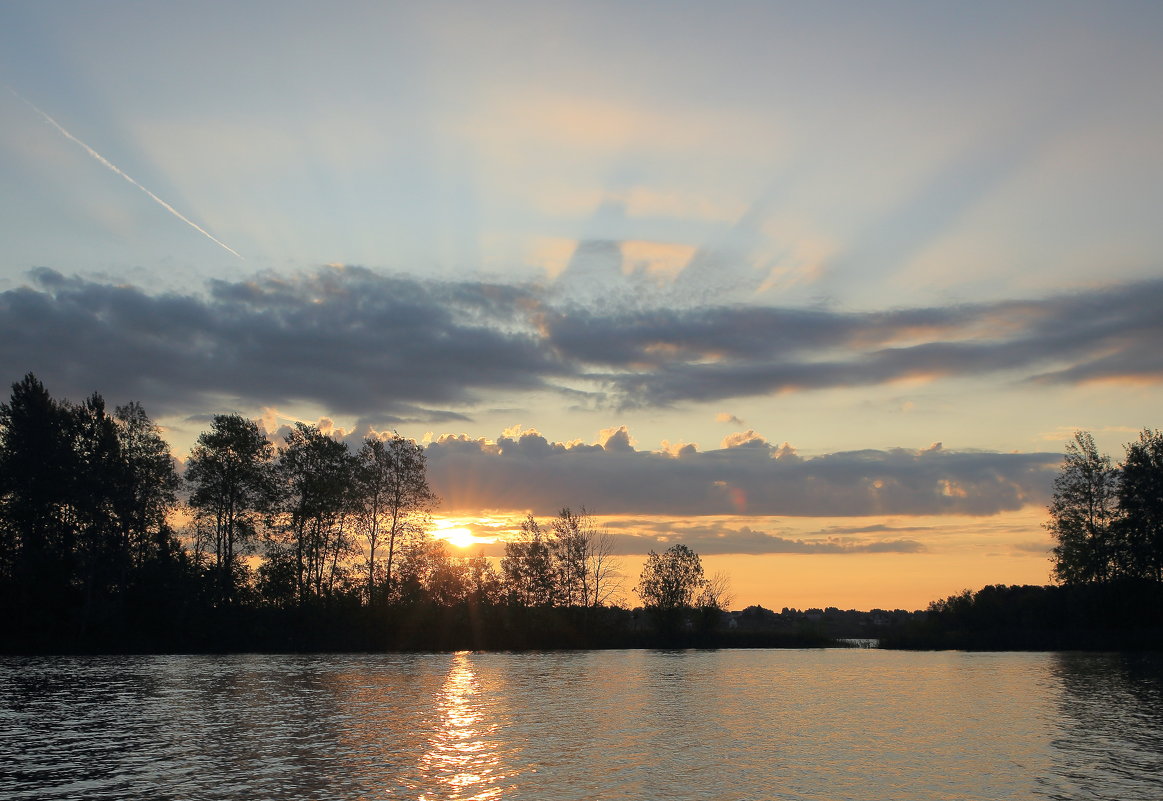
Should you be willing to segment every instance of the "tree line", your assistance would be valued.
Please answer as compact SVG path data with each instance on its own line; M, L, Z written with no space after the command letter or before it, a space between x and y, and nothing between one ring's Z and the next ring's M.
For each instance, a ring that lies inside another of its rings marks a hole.
M885 636L885 645L913 648L1160 650L1163 646L1163 431L1144 429L1137 440L1125 445L1125 458L1119 465L1098 451L1091 433L1079 430L1067 445L1063 463L1054 481L1046 526L1053 539L1051 575L1055 583L1048 586L987 586L975 592L967 590L930 604L927 612L903 623Z
M431 643L433 629L494 631L496 643L594 642L596 631L621 642L643 628L669 636L691 625L710 630L728 601L724 577L706 578L698 555L681 544L649 557L634 591L645 606L642 615L622 607L624 580L612 537L584 510L563 509L548 522L527 516L519 539L507 543L498 567L483 555L459 557L427 533L438 500L428 484L424 451L418 444L397 435L367 437L355 451L312 424L295 423L276 447L257 422L235 414L217 414L196 440L181 475L160 430L137 402L109 410L98 393L77 404L53 398L34 374L13 385L10 400L0 405L0 604L10 644L99 643L104 636L147 647L163 638L176 647L242 646L248 637L268 643L289 626L349 633L348 642L378 647Z

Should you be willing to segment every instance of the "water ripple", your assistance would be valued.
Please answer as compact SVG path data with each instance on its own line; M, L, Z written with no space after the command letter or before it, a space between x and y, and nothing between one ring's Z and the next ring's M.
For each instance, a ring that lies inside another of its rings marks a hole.
M592 799L894 799L1157 799L1163 797L1163 676L1160 658L1077 654L902 653L849 649L820 651L610 652L290 656L187 656L0 659L0 799L462 799L466 801Z

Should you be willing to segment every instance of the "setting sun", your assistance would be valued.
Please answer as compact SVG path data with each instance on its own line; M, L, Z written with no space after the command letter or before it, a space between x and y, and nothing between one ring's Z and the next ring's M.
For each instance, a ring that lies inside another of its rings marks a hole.
M437 539L442 539L455 546L461 548L466 548L479 542L468 529L462 528L451 528L433 533Z
M502 518L472 516L468 517L438 517L432 523L430 534L435 540L443 540L458 548L464 549L474 546L494 544L507 532L512 530L517 524Z

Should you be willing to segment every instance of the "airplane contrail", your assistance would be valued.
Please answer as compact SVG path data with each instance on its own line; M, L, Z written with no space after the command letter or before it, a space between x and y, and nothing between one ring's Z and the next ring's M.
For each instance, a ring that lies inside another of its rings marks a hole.
M143 192L154 201L180 220L213 242L239 259L245 261L242 255L197 224L182 214L171 205L145 187L62 126L52 117L10 86L9 90L17 97L28 105L64 136L78 145L99 162Z

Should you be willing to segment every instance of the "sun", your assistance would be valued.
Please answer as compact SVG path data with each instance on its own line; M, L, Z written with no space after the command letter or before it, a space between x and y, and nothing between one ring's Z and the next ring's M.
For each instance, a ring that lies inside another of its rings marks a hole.
M469 530L464 528L448 528L435 533L438 538L442 539L455 546L461 548L467 548L477 543L477 540Z

